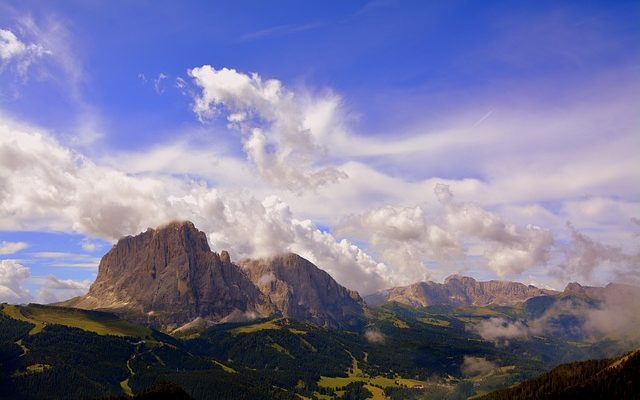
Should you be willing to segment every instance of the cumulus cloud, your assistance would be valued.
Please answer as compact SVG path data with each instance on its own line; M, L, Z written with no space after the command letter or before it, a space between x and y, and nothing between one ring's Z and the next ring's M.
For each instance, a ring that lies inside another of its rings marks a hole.
M437 183L434 188L435 194L443 209L429 220L422 207L382 207L359 214L353 214L343 218L336 231L366 241L385 263L403 272L406 284L429 277L425 262L436 261L440 262L464 258L471 252L470 248L480 249L486 266L502 277L511 274L520 274L533 266L546 264L555 239L551 232L534 225L521 226L506 222L500 216L471 203L457 203L448 185Z
M49 303L56 302L68 299L72 297L83 295L87 293L91 284L90 280L78 281L69 279L63 280L50 275L45 277L36 277L32 276L29 268L21 264L15 260L0 260L0 302L6 302L14 304L20 304L32 302L45 303ZM41 285L34 296L23 286L27 280L32 281Z
M398 284L408 284L429 279L429 273L424 262L430 259L442 260L453 256L459 256L462 250L458 242L447 232L438 226L428 223L421 207L407 208L386 206L360 214L353 214L343 218L336 230L340 234L349 235L368 242L370 246L379 252L381 260L401 273L402 278Z
M15 65L17 73L22 76L25 76L31 64L37 59L46 54L51 54L51 52L45 49L41 44L33 43L25 43L19 39L12 31L4 29L0 29L0 73L5 66L12 64Z
M445 229L453 235L458 237L476 239L486 244L484 254L488 267L502 277L508 274L519 274L536 265L545 264L548 260L550 251L554 243L553 233L536 225L518 226L514 224L505 222L501 217L474 204L458 204L454 202L453 195L447 185L438 184L435 189L437 197L445 209L444 220Z
M0 242L0 255L3 255L12 254L22 250L28 247L28 244L24 242L11 242L4 241Z
M477 357L465 355L463 359L463 363L461 367L461 371L463 375L468 376L473 376L484 375L488 373L497 368L497 365L483 357Z
M31 301L31 294L23 287L24 281L30 277L30 272L28 268L14 260L0 260L0 302L19 303L25 303Z
M351 288L368 293L384 287L393 280L394 272L347 240L338 240L330 233L321 231L309 220L301 220L294 218L288 204L272 196L261 201L243 192L214 190L203 183L183 180L170 176L131 176L112 168L97 165L80 154L62 146L45 133L0 119L0 229L53 229L78 232L94 237L113 240L125 235L134 234L176 219L189 219L206 232L213 247L217 249L228 249L234 257L248 257L263 256L286 251L293 251L307 258L329 272L339 282Z
M381 344L385 342L386 338L384 334L383 333L376 329L367 329L364 334L366 340L371 343L376 344Z
M237 131L242 135L243 147L249 160L256 168L260 176L276 186L287 188L297 192L335 182L346 177L344 173L330 166L317 166L327 149L318 144L318 139L326 134L327 125L317 122L319 109L317 102L323 103L324 99L306 99L285 88L280 81L273 79L264 80L257 74L248 75L232 69L224 68L217 70L208 64L188 71L189 75L201 90L195 98L193 110L201 121L209 120L225 113L228 127Z

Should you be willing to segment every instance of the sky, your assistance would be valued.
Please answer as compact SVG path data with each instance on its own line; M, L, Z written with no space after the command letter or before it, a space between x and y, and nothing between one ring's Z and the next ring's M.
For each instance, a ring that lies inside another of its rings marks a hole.
M440 281L457 272L482 280L507 279L561 290L569 281L598 286L617 281L640 286L640 168L637 161L640 147L640 5L637 1L435 2L413 1L209 1L205 2L131 1L0 1L0 301L49 303L85 293L97 274L99 260L118 239L177 220L192 220L207 236L213 251L228 250L234 259L295 251L329 272L338 282L363 294L424 280Z

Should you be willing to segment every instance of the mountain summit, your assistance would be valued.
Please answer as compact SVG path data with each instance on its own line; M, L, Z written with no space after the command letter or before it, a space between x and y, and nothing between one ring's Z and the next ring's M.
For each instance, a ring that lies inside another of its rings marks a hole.
M214 253L209 247L205 233L199 230L190 222L175 222L156 229L150 229L136 236L128 236L119 240L100 262L98 275L87 295L65 302L61 305L89 309L108 309L166 330L171 330L195 321L220 322L251 319L277 314L329 327L347 327L361 322L364 304L357 294L342 287L325 272L301 257L293 254L265 259L243 261L242 268L231 262L228 252ZM265 274L274 281L266 285Z

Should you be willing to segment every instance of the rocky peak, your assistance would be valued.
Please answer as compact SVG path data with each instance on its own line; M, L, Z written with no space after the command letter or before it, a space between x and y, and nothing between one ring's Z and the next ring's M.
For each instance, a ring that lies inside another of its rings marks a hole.
M309 321L322 326L340 328L358 326L363 322L363 311L364 303L357 292L349 290L340 285L327 273L297 254L290 253L277 256L255 260L244 260L239 263L245 273L259 289L284 315L301 320Z
M174 222L157 229L150 229L138 235L122 238L101 260L97 277L88 294L70 305L83 308L103 308L144 315L150 324L166 327L187 323L198 317L204 317L213 321L221 319L231 314L267 315L274 310L260 292L235 265L229 262L228 254L221 256L211 251L205 233L196 229L192 222Z

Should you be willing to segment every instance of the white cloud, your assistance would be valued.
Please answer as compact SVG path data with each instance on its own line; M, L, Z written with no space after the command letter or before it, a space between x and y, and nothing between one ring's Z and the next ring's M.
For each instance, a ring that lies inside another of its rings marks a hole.
M168 76L167 75L163 73L159 73L157 77L154 81L154 89L156 93L160 95L160 94L164 93L164 89L162 86L162 81L168 78Z
M458 204L453 201L453 196L447 185L438 184L435 190L440 201L445 208L444 221L444 229L455 237L468 238L479 241L486 244L484 254L487 261L487 266L501 277L511 274L519 274L536 265L546 264L554 242L553 233L536 225L519 226L506 222L499 216L471 203L463 204Z
M25 76L31 64L37 59L47 54L51 54L51 52L45 49L41 44L35 43L23 43L12 31L4 29L0 29L0 73L3 67L12 63L16 66L16 70L19 75L23 77Z
M531 329L521 321L510 321L503 318L492 317L492 318L482 321L473 327L481 337L486 340L495 341L509 339L524 339L529 337L532 333Z
M577 277L588 280L592 279L595 271L603 267L607 267L612 276L621 275L626 275L626 282L640 285L640 272L637 267L640 263L640 252L627 252L620 247L601 243L580 232L568 221L567 226L571 235L571 240L561 248L565 258L551 272L563 278L569 278L574 279Z
M25 303L31 301L31 294L23 287L24 281L30 277L30 270L14 260L0 260L0 302L19 303Z
M379 253L381 260L394 269L397 273L394 280L396 284L404 285L428 279L430 275L425 263L428 260L438 260L442 261L448 258L460 256L462 250L457 240L439 226L427 223L423 210L419 207L409 208L396 208L387 206L361 214L353 214L344 218L335 230L340 234L349 235L367 242L371 248Z
M34 255L32 256L39 258L63 258L76 257L76 255L72 253L64 252L37 252L32 254Z
M244 149L250 162L255 166L259 174L273 185L300 192L340 180L346 177L345 173L329 166L318 166L327 150L318 144L318 139L327 133L308 126L309 114L314 111L318 101L323 99L305 99L283 87L281 82L274 79L264 80L257 74L248 75L232 69L223 68L218 70L208 65L189 70L189 75L201 90L195 99L193 110L201 121L212 119L223 113L227 114L228 127L241 133Z
M12 254L22 250L28 247L29 246L27 243L23 242L11 242L3 241L1 242L0 243L0 255L3 255Z
M92 252L96 250L98 247L98 245L90 240L86 238L84 238L81 242L81 246L83 249L84 250L88 252Z
M38 49L42 50L48 57L41 57L39 62L29 62L34 70L29 74L36 77L40 81L46 81L56 87L57 91L53 92L55 96L60 96L65 106L72 107L69 115L70 126L64 129L64 142L76 147L86 147L94 143L103 137L103 121L98 109L90 103L85 96L84 92L90 77L84 63L84 58L81 50L82 46L77 46L77 38L83 35L73 24L69 24L63 17L51 14L41 17L36 17L32 14L15 14L16 29L35 43Z
M604 293L604 298L597 308L593 309L586 309L583 314L586 320L584 325L586 331L602 335L614 340L635 342L636 347L640 341L640 332L638 328L640 325L640 286L616 285L607 288Z
M438 261L441 266L449 261L472 255L474 250L484 257L487 267L502 277L512 274L519 274L534 266L546 264L554 242L552 233L535 225L520 226L506 222L499 216L471 203L457 204L448 186L443 184L436 184L434 192L442 207L429 222L424 210L420 207L383 207L364 213L347 216L338 226L337 232L355 237L368 243L372 251L380 254L381 260L398 271L402 271L404 278L403 285L428 278L428 273L425 266L427 261Z
M464 354L463 363L461 367L461 372L466 376L471 376L484 375L488 373L497 368L497 365L483 357L477 357L465 355Z
M98 267L100 260L99 258L92 257L91 255L65 252L44 251L46 252L37 252L32 254L35 258L43 259L47 266L52 267L79 268L89 268L93 269Z
M381 344L385 342L386 338L384 334L383 333L376 329L367 329L364 334L366 340L371 343L376 344Z
M36 294L36 301L40 303L51 303L66 300L74 297L83 295L87 293L92 282L87 280L83 281L79 281L67 279L68 280L59 279L51 275L39 279L41 285Z

